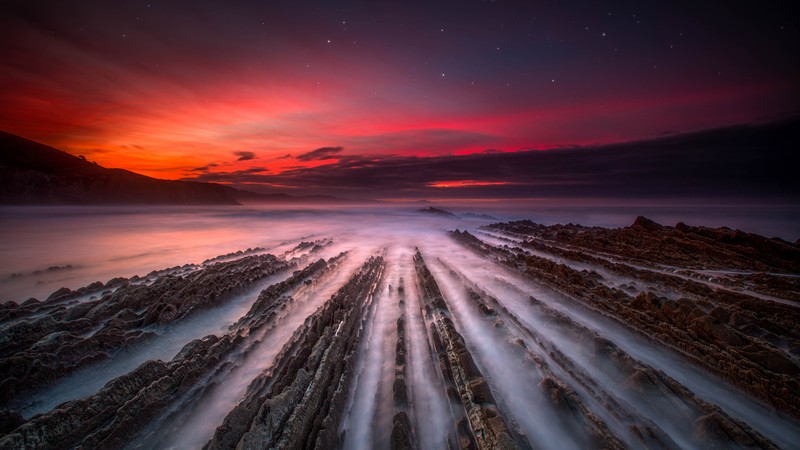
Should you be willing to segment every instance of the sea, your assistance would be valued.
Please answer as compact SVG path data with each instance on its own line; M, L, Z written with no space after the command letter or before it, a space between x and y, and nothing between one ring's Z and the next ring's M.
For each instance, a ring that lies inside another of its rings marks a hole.
M794 242L800 238L800 206L728 205L723 203L698 205L562 205L531 202L477 202L428 203L389 203L376 205L218 206L0 206L0 302L22 302L30 298L44 300L53 292L63 287L74 289L99 281L104 283L114 277L130 277L186 264L198 264L209 258L250 248L274 249L289 243L328 238L370 242L377 236L390 241L396 233L408 238L409 234L439 232L441 239L447 239L445 231L455 229L475 229L492 222L527 219L543 224L570 223L590 226L621 227L630 225L637 216L644 216L664 225L686 224L737 229ZM430 205L453 212L459 219L417 212Z

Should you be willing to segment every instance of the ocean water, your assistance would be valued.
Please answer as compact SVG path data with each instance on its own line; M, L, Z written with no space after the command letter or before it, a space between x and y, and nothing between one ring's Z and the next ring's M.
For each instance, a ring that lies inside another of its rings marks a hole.
M390 204L378 206L281 206L159 207L149 206L114 207L0 207L0 301L23 301L32 297L42 300L61 287L75 289L96 281L105 282L116 276L129 277L188 263L198 263L219 255L255 247L276 250L289 243L328 237L356 244L379 238L391 243L395 235L413 239L415 233L442 232L457 228L472 229L497 220L529 219L542 224L571 223L609 227L621 227L631 224L637 215L643 215L668 226L681 221L691 225L726 226L771 237L776 236L792 242L800 237L800 207L754 206L579 206L537 205L528 203L502 204L486 202L462 203L436 205L463 216L458 220L417 213L416 209L428 204ZM492 216L485 218L463 215L470 212Z
M539 344L557 348L586 373L592 387L626 404L638 421L655 423L681 448L706 448L696 437L693 423L663 399L637 393L586 348L576 330L551 325L552 319L531 305L531 296L616 344L622 351L676 380L699 397L749 425L784 449L800 440L800 423L773 411L665 347L657 345L601 315L575 307L575 302L449 239L448 229L476 230L487 223L528 218L544 224L573 223L611 227L628 226L640 214L669 226L681 221L693 225L726 226L794 241L798 237L798 210L772 207L574 206L516 204L437 204L461 217L454 218L416 212L427 204L333 207L17 207L0 209L0 301L44 298L61 287L75 288L120 276L129 277L189 263L197 264L216 256L256 247L288 259L303 252L286 253L304 240L332 242L303 260L301 266L320 256L327 259L346 251L348 256L325 278L287 293L294 299L273 322L246 342L248 350L229 372L213 371L220 388L204 391L211 379L201 378L188 394L156 415L126 443L129 448L201 448L242 398L255 378L271 368L278 352L305 321L372 255L383 254L386 263L357 355L356 376L341 426L346 431L345 448L387 448L396 406L392 398L397 318L404 313L407 319L407 379L415 434L421 448L444 448L454 421L430 348L422 297L412 257L419 248L448 304L455 323L505 413L537 449L584 449L588 431L575 429L539 389L543 374L524 368L492 321L478 312L465 289L469 284L495 298L509 310L501 313L511 332L548 363L556 375L580 394L590 409L607 423L612 432L633 448L639 446L624 421L619 421L605 403L592 399L582 382L563 370ZM19 400L12 406L28 418L51 411L63 402L92 395L113 379L152 359L170 360L187 342L212 334L220 336L253 305L262 288L289 276L292 269L272 275L239 293L224 304L164 328L146 345L111 354L109 359L81 369ZM606 274L608 283L617 284L631 281ZM404 306L400 301L400 285L404 285Z

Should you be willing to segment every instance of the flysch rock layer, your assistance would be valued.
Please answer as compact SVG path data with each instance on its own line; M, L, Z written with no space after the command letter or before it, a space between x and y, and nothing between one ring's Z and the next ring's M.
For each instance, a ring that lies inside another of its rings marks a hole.
M415 267L422 294L422 305L425 315L431 319L431 332L442 373L455 391L450 394L451 399L456 398L463 408L467 419L467 427L457 425L459 448L495 449L511 449L526 448L530 446L522 435L513 437L506 420L501 414L496 401L484 377L476 365L462 337L455 328L445 300L434 278L418 250L414 256Z
M274 448L291 449L314 448L336 448L341 446L342 440L338 430L353 375L354 354L360 340L364 321L383 271L384 263L382 257L371 257L359 271L316 312L307 319L281 351L272 368L252 382L245 397L227 416L205 449L251 449Z
M0 402L7 403L20 395L42 387L90 364L107 359L113 352L139 344L156 335L159 329L187 318L196 313L219 305L263 278L289 267L287 262L268 254L242 258L237 260L213 265L184 276L164 275L145 285L127 283L112 293L96 300L60 307L52 310L45 316L17 322L0 330Z
M797 245L724 228L666 227L640 217L631 226L613 230L575 225L545 226L526 221L492 224L474 233L452 231L450 240L407 253L408 261L392 260L394 247L363 262L347 252L313 262L312 253L331 248L331 239L304 242L276 257L254 248L129 279L119 278L74 290L60 289L47 299L0 305L0 401L6 408L77 370L165 337L175 325L202 311L212 312L246 289L252 305L232 326L188 343L170 361L148 361L112 380L92 396L67 402L27 420L15 410L0 410L0 449L164 448L185 442L221 391L230 396L196 440L209 449L293 448L328 449L371 436L374 446L406 450L434 441L452 449L549 447L554 436L567 436L573 448L788 448L800 414L800 256ZM395 295L387 280L397 269L408 270L409 309L402 277ZM374 405L356 411L356 399L371 395L374 388ZM734 391L741 411L720 400ZM704 389L705 383L721 385L713 394ZM376 371L372 356L384 357ZM433 393L436 402L418 396ZM530 413L543 420L532 425Z
M270 286L262 292L246 316L221 337L212 335L189 342L170 362L148 361L131 372L111 381L96 394L88 398L66 402L47 413L36 416L0 439L0 449L120 448L157 415L188 391L202 378L218 370L225 359L234 352L245 352L246 337L268 323L270 318L291 299L282 294L318 275L328 266L324 260L318 260L285 280ZM277 262L273 256L249 257ZM218 263L212 267L220 266L233 263Z

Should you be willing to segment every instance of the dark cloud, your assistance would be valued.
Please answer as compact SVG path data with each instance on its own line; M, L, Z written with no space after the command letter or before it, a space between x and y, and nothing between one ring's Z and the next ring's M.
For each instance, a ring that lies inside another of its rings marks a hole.
M181 179L185 181L216 182L229 183L238 183L239 181L255 174L262 174L270 171L268 168L260 167L255 167L247 169L230 172L216 172L212 173L208 172L200 174L194 177L188 177ZM267 176L269 175L255 175L261 177Z
M342 152L343 147L322 147L306 153L296 156L296 159L300 161L325 160L336 159L338 153Z
M79 148L94 142L139 142L153 148L187 149L202 142L226 150L213 160L226 161L233 149L255 148L312 149L316 142L345 146L351 153L439 154L492 147L504 149L653 135L666 128L692 130L798 108L798 28L789 24L791 2L772 2L769 8L746 7L747 2L677 2L650 2L636 7L637 20L604 3L554 2L545 7L536 2L357 2L315 2L226 2L224 7L211 0L153 2L152 7L133 1L4 0L0 21L0 40L14 45L1 45L0 121L7 130L64 148ZM181 136L167 132L142 141L136 123L144 117L162 124L164 130L179 129L189 108L219 94L219 86L225 86L225 98L247 101L209 102L191 119L205 132ZM312 83L325 73L339 74L307 94ZM405 130L376 136L348 136L374 130ZM325 108L306 106L305 98L325 99ZM279 100L298 107L263 108ZM468 136L454 127L492 136ZM340 27L337 22L346 19L353 26ZM130 161L120 153L113 161ZM33 100L47 99L48 108Z
M362 136L356 136L349 138L353 145L360 149L380 149L383 153L394 152L402 154L411 151L417 153L421 151L435 153L453 152L467 148L497 144L499 137L490 134L464 130L429 128L424 128Z
M800 181L794 173L800 159L792 144L798 140L799 120L765 126L742 126L662 138L654 140L601 146L564 148L501 153L480 153L456 156L418 157L391 156L377 157L349 157L324 166L297 168L275 175L244 171L197 177L202 181L222 181L234 184L259 184L288 186L307 193L333 193L338 195L379 196L577 197L647 198L652 197L750 197L762 195L797 196L800 192ZM434 188L429 184L461 180L479 182L472 186L457 188ZM505 184L480 185L480 182L493 183L500 182Z
M247 151L237 151L232 153L237 156L237 161L246 161L256 159L256 157L255 153Z
M218 164L214 163L207 164L207 165L191 169L189 169L190 171L201 172L208 172L211 168L216 167L218 167Z
M286 155L279 157L275 158L278 160L286 159L290 159L292 157L291 154L286 154Z

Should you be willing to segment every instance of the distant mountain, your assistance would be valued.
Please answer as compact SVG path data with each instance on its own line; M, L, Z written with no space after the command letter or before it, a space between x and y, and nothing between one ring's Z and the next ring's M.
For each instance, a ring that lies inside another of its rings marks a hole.
M0 204L162 204L185 205L238 205L244 203L303 204L351 203L357 201L325 196L293 196L285 194L260 194L211 183L155 179L122 169L109 169L59 150L0 130Z
M0 203L5 204L219 204L238 205L238 201L231 197L223 186L208 183L162 180L152 178L121 169L108 169L48 146L4 132L0 132Z

